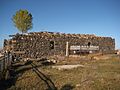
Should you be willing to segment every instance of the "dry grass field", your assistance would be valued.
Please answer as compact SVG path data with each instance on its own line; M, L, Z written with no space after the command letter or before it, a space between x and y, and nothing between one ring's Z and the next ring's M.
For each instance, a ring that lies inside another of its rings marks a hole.
M11 83L11 85L5 89L10 90L120 90L120 56L114 55L105 55L107 56L102 56L95 60L81 60L80 62L78 57L73 60L72 59L74 58L69 58L67 62L60 62L58 63L59 65L64 64L80 64L85 66L72 69L65 69L59 70L51 67L53 66L51 65L40 65L42 64L38 61L28 62L27 63L23 62L14 64L13 67L15 71L14 73L14 77L11 80L7 81ZM104 58L107 57L109 58Z

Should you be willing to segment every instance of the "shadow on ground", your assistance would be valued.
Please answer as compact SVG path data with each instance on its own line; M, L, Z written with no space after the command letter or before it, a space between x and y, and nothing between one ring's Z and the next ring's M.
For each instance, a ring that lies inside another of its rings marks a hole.
M57 90L57 87L56 89L55 85L51 79L49 78L37 68L36 64L32 63L31 64L33 68L33 70L41 80L43 80L47 86L48 89L46 90Z
M12 65L10 71L9 69L10 77L8 80L0 80L0 90L6 90L12 86L16 86L15 85L17 78L21 76L24 72L28 70L33 69L33 70L41 80L43 80L47 86L48 89L46 90L57 90L57 89L51 79L49 78L37 68L43 66L41 65L37 65L31 61L27 61L26 63L20 63L14 64ZM26 76L25 78L27 78Z
M9 88L14 85L15 85L17 77L16 73L15 75L14 67L11 67L9 71L10 77L10 78L6 80L4 79L0 80L0 90L5 90Z
M74 86L73 86L70 84L66 84L63 86L62 87L60 90L73 90Z

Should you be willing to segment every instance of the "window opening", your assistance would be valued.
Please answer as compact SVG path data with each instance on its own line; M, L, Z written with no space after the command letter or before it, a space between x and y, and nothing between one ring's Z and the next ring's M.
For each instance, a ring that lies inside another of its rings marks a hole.
M50 49L54 49L54 41L50 41Z
M89 48L91 44L89 41L88 44Z

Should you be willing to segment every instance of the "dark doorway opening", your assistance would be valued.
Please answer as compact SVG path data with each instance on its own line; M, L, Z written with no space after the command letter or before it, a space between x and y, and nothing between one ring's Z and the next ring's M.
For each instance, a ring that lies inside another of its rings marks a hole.
M50 41L50 49L54 49L54 41Z
M92 42L88 42L88 46L90 47L91 43Z

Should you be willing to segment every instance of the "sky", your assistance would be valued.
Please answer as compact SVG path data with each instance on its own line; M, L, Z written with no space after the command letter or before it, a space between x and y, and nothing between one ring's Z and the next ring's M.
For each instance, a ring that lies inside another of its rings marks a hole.
M21 9L25 9L29 11L32 14L33 18L33 28L27 32L38 32L42 31L59 32L66 33L93 34L100 36L111 37L115 39L116 47L116 49L120 48L120 0L0 0L0 47L3 47L3 40L9 38L9 35L14 35L12 34L20 33L16 27L15 27L13 22L12 21L12 17L16 12L17 11Z

